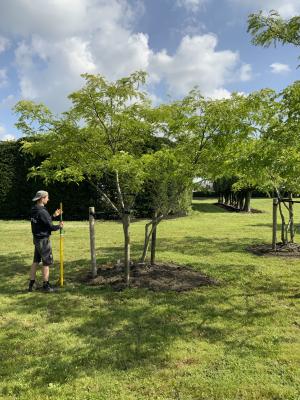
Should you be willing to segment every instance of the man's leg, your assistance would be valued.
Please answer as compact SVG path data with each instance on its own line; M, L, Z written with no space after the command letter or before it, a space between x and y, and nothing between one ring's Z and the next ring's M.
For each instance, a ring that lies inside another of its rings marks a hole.
M42 270L43 278L43 290L47 292L52 292L53 290L49 283L49 266L43 266Z
M42 268L43 280L44 282L48 282L49 280L49 266L43 266Z
M29 278L30 278L28 289L29 292L32 292L35 281L36 275L36 271L41 260L37 246L35 242L34 240L34 242L35 247L34 254L33 263L31 267L30 274Z
M43 275L43 290L47 291L48 292L52 292L53 290L50 285L49 282L49 266L53 264L53 258L51 244L49 238L45 238L42 242L41 254L43 263L42 273Z
M31 281L35 281L36 275L36 271L38 267L39 263L35 262L34 261L31 267L30 275L30 279Z

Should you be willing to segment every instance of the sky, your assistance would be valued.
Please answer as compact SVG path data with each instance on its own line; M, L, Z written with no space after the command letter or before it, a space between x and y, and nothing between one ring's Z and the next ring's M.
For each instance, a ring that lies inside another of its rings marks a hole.
M185 96L193 87L198 86L204 96L212 98L229 97L232 92L248 93L268 87L279 91L299 78L300 70L296 68L299 63L300 49L289 45L266 48L251 45L251 37L247 32L247 17L251 12L277 10L285 19L300 14L300 0L82 0L0 0L0 140L13 140L22 136L15 127L17 118L11 109L20 99L28 99L46 104L57 115L71 107L67 95L84 85L81 73L101 74L111 81L128 75L137 70L144 70L148 72L147 92L155 105Z

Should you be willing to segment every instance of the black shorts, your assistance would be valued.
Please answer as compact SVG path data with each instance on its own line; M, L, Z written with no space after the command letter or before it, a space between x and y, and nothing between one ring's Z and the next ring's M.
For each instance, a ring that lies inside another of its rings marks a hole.
M42 262L44 266L48 266L53 265L53 257L52 252L51 243L49 238L44 238L40 239L34 238L33 241L35 249L34 252L34 257L33 261L34 263L38 263Z

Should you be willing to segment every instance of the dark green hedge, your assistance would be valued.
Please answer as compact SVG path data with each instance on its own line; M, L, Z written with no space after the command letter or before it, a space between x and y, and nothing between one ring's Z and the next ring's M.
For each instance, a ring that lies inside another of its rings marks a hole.
M63 202L64 212L64 219L69 220L88 219L88 207L95 206L98 219L117 219L118 217L109 206L104 203L94 187L87 182L83 182L78 185L74 184L60 183L45 185L40 178L31 179L27 179L27 175L30 167L39 164L41 160L35 159L31 156L21 151L21 140L13 142L0 142L0 219L28 219L33 204L31 200L37 191L42 189L48 191L50 200L47 206L50 213L59 207L60 202ZM152 213L151 205L146 191L137 197L134 207L134 217L149 217ZM181 215L186 213L191 203L190 194L187 192L187 200L183 203ZM101 184L106 187L106 191L110 192L111 176L105 175ZM158 142L157 147L162 144Z
M32 204L32 199L37 190L48 190L50 199L47 207L51 212L59 207L61 200L64 206L64 219L84 219L88 218L88 206L95 206L98 211L102 211L104 217L110 217L111 212L105 208L93 188L86 181L79 185L73 184L57 183L49 185L45 185L41 179L27 179L28 169L36 163L31 156L27 155L20 151L21 147L20 141L14 142L0 142L0 219L27 219L29 215Z

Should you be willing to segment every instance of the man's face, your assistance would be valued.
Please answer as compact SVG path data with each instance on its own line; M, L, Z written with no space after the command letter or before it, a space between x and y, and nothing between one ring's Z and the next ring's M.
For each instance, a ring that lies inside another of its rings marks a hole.
M42 200L42 204L45 205L47 204L49 200L49 196L48 195L44 197L40 200Z

